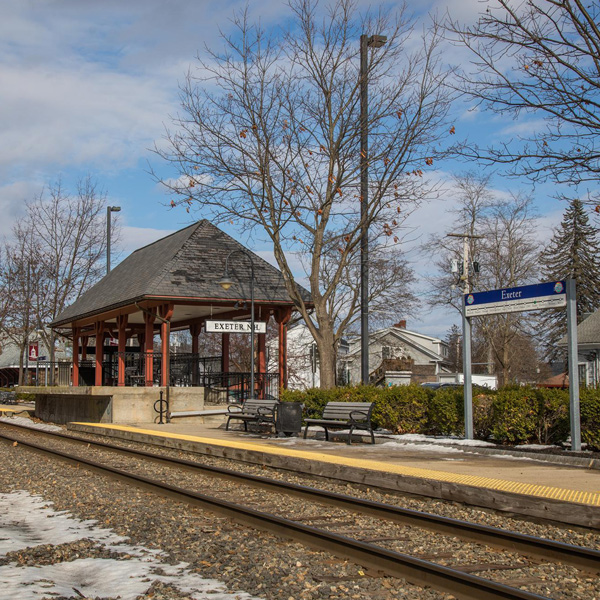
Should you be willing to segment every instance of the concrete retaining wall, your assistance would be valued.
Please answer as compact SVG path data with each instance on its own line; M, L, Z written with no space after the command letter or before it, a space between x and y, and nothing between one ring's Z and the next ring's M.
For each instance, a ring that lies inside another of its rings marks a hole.
M35 394L35 416L45 421L63 424L70 422L128 423L133 424L154 422L157 417L154 407L155 402L159 400L161 390L165 399L167 394L166 388L154 387L88 387L21 387L20 391ZM168 391L170 411L198 411L204 409L204 388L177 388L171 387Z

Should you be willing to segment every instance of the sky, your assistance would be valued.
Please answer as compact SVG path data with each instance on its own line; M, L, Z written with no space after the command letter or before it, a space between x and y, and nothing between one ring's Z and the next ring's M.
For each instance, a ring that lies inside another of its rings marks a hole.
M107 194L109 205L120 206L121 243L119 257L113 257L113 265L132 251L191 223L204 215L169 207L170 198L148 171L153 169L166 179L171 173L151 148L163 144L163 136L179 106L179 86L205 46L218 47L220 32L229 32L233 12L244 8L246 1L226 0L217 3L206 0L101 0L0 0L0 108L0 235L10 235L11 227L24 210L24 201L38 196L47 186L60 179L65 187L74 190L77 180L89 174ZM450 223L445 214L454 201L450 186L441 199L424 205L410 217L411 241L403 248L418 274L419 307L407 328L442 338L459 315L426 308L427 293L422 278L429 264L416 248L429 234L447 232ZM468 137L511 132L511 128L527 127L527 123L501 123L463 103L456 107L457 132ZM448 10L453 17L463 22L473 18L482 5L478 0L428 0L418 4L419 18ZM565 207L551 199L549 188L539 187L534 193L541 217L539 228L540 244L549 238ZM279 27L290 11L282 0L249 1L250 20L259 19L264 28ZM497 177L492 182L501 195L526 184ZM438 177L449 180L451 172L466 171L468 164L445 165ZM255 245L250 248L269 260L272 256L269 246ZM466 59L459 49L448 49L455 63ZM361 6L374 3L358 0Z

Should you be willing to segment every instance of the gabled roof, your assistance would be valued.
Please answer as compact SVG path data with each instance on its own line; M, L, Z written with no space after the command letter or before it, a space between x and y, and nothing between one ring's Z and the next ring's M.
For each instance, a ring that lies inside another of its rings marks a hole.
M415 337L433 341L438 343L442 340L414 332L410 331L400 327L392 326L371 333L369 336L369 345L374 343L389 335L396 337L407 345L427 356L434 362L447 362L447 360L439 354L423 346L414 339ZM361 350L360 345L356 347L348 352L347 357L360 354Z
M55 327L128 305L146 299L186 299L225 302L242 298L250 300L250 261L237 253L230 259L229 276L240 284L225 291L218 283L224 273L226 258L234 250L241 250L251 255L254 266L254 293L256 303L291 304L291 300L286 290L281 272L208 221L202 220L196 223L135 251L106 276L61 313L53 323ZM303 298L310 303L310 293L298 285Z
M577 340L578 346L584 345L588 345L600 347L600 310L598 310L586 318L577 326ZM566 335L559 340L558 345L561 346L565 346L568 344Z

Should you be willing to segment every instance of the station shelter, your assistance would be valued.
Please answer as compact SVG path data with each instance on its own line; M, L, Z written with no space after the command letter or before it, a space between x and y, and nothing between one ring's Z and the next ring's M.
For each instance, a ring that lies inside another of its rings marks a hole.
M278 371L267 373L266 333L257 333L254 397L278 393L280 386L287 387L286 327L294 309L281 272L207 220L200 221L135 251L57 317L51 326L60 334L72 339L73 355L71 386L187 386L227 388L244 397L248 397L250 373L233 372L230 368L230 336L248 334L206 333L204 326L207 320L232 321L250 321L251 291L254 295L255 321L267 323L274 318L278 332ZM198 352L200 335L222 335L221 356L203 356ZM191 353L171 352L170 334L187 329L191 336ZM233 285L226 291L219 283L227 269ZM292 282L297 286L305 301L310 304L310 292ZM154 343L156 335L160 335L160 346Z

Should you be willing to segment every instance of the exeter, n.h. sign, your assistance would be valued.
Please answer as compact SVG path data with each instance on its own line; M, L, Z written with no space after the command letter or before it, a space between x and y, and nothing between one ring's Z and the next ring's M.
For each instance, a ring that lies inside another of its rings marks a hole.
M566 294L566 285L564 281L558 281L511 288L493 290L465 295L465 315L469 317L483 315L525 311L552 308L560 308L566 306L567 301Z
M205 328L206 332L231 333L251 333L251 325L250 321L225 321L207 320L205 323ZM254 322L254 333L266 333L266 322Z

